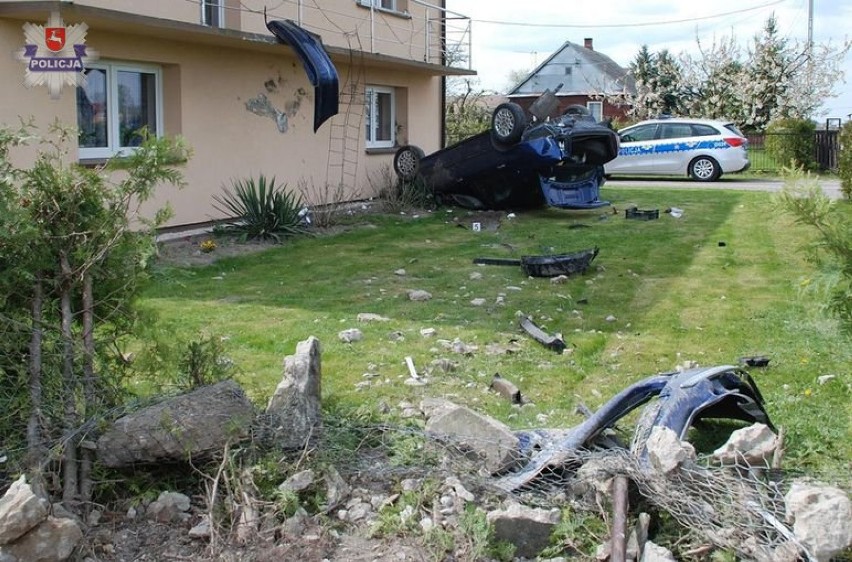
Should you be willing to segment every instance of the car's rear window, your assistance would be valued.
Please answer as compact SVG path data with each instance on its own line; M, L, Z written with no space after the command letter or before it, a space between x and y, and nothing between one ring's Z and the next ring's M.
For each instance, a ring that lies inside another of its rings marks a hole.
M692 126L693 136L710 136L717 135L720 133L713 127L708 125L702 124L693 124Z
M742 137L746 136L737 128L735 124L731 123L725 124L725 128L732 132L738 136Z

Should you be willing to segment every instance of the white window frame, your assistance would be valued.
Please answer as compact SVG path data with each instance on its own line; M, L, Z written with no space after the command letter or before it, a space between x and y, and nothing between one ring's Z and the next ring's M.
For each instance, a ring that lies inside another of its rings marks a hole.
M587 101L586 106L589 111L590 115L597 121L601 121L603 118L603 102L599 101ZM597 110L598 116L595 115L594 107L596 107L600 110Z
M371 102L370 113L370 129L367 134L366 143L366 148L370 149L375 148L393 148L396 144L396 93L393 87L371 85L367 85L365 91L366 95L365 98ZM376 121L375 117L378 113L377 98L376 94L390 94L391 106L390 124L391 122L390 140L376 140Z
M79 160L94 159L103 159L130 154L135 151L137 147L123 147L118 144L120 139L118 97L118 72L137 72L155 75L155 89L156 133L159 138L163 135L163 103L162 70L159 66L101 60L94 63L87 64L86 68L105 70L107 79L106 112L108 125L107 132L107 147L79 147Z
M361 6L368 7L372 7L376 9L396 12L397 11L398 4L397 0L358 0L358 2ZM390 7L384 6L382 5L386 2L390 3Z
M200 16L202 25L219 28L225 28L225 18L224 9L225 0L202 0L199 2L200 6ZM206 21L206 9L208 5L210 5L218 8L216 15L217 22L210 22Z

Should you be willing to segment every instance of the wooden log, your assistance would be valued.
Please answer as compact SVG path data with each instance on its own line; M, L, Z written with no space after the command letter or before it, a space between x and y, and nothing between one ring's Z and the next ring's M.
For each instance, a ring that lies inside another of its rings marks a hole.
M610 562L626 562L627 530L628 492L628 480L626 476L619 475L614 477L612 486L613 516L613 520L611 536L611 551Z

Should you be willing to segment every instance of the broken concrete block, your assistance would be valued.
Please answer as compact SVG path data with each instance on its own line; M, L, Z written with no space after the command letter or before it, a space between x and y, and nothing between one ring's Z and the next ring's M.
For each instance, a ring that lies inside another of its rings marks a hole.
M550 542L550 537L561 518L560 510L554 508L549 510L544 509L527 507L513 502L504 510L491 511L487 515L487 521L493 525L496 540L508 542L516 546L515 556L523 558L535 558Z
M730 465L744 462L753 466L766 466L776 449L777 436L766 424L756 423L750 426L732 432L727 442L713 453L713 458L724 464Z
M25 477L21 476L18 480L14 482L0 500L0 545L9 543L19 538L47 518L48 514L48 503L44 500L37 497L26 482Z
M72 519L57 518L51 516L12 543L0 547L0 560L10 560L38 562L42 561L61 562L68 559L83 536L82 530L77 522Z
M315 433L321 423L321 364L319 340L313 336L297 344L296 354L285 357L284 374L273 395L266 410L273 424L276 443L287 449L302 448Z
M681 441L675 432L668 428L659 426L655 426L652 430L646 444L650 465L666 475L686 463L695 460L696 454L693 446L687 442Z
M795 481L785 496L787 521L793 523L793 532L814 558L820 562L827 562L836 554L852 545L852 506L846 493L838 488L805 481Z
M461 406L453 405L454 407L439 407L428 420L426 426L427 434L442 441L450 442L467 453L472 453L482 460L483 466L489 473L494 474L508 470L516 466L520 460L519 447L519 440L505 424Z

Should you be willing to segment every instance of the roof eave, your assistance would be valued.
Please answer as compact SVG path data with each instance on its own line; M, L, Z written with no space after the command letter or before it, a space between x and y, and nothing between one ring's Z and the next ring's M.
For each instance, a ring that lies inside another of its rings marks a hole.
M111 31L190 43L263 52L280 52L280 45L271 34L252 33L223 28L214 28L202 25L129 13L117 10L75 4L58 0L36 0L25 2L0 3L0 17L25 21L32 21L44 18L45 13L59 12L68 23L84 22L92 29L107 29ZM334 63L349 63L354 53L363 63L373 67L402 68L436 76L475 76L477 71L413 60L376 53L371 53L324 45Z

